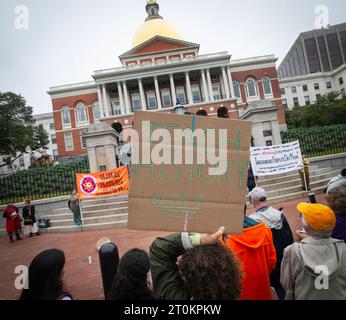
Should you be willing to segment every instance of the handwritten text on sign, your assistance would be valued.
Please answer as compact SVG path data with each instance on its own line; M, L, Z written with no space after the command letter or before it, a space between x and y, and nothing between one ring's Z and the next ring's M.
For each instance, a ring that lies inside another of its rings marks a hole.
M163 231L214 232L221 226L225 226L229 232L238 233L242 232L243 217L246 188L247 169L249 164L249 150L251 138L251 123L246 121L240 121L221 119L142 112L137 112L135 116L135 131L141 132L143 122L150 122L155 124L155 128L172 128L172 137L175 129L193 128L193 131L200 129L227 129L227 162L223 174L210 174L213 164L198 164L198 156L201 152L196 141L188 141L184 140L183 145L192 149L194 161L193 163L177 163L173 161L169 164L149 164L137 163L132 165L129 198L129 229ZM140 133L138 151L148 147L152 151L157 144L152 142L148 143L147 138L144 143ZM165 148L175 149L175 145L165 144ZM220 150L220 143L216 143L216 150Z
M251 162L253 171L255 176L267 176L281 174L299 170L303 168L303 163L301 151L299 141L295 141L287 144L268 147L261 147L251 148Z

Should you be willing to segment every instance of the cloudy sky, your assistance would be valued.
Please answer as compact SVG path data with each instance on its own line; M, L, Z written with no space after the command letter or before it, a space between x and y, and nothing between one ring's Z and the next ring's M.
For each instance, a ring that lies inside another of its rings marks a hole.
M118 56L130 49L133 36L138 27L143 23L146 16L145 9L146 0L0 0L0 92L11 91L22 94L33 108L35 114L51 112L51 101L46 91L52 86L92 80L91 75L94 70L119 66ZM157 0L161 7L161 15L181 32L185 40L201 44L201 53L212 53L222 51L229 51L235 59L268 54L274 54L281 60L300 33L315 28L318 15L315 11L319 5L324 5L329 10L328 20L331 25L346 22L345 0L249 0L245 1L233 0ZM23 26L18 19L21 8L17 6L25 6L28 10L28 29L18 29L18 24Z

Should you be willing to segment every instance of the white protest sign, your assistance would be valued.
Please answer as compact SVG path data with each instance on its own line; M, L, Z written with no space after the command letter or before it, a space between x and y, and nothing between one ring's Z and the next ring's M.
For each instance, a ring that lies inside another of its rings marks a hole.
M303 162L301 150L299 141L295 141L287 144L265 147L257 147L251 148L251 161L253 172L255 176L266 176L275 175L301 170L303 167Z

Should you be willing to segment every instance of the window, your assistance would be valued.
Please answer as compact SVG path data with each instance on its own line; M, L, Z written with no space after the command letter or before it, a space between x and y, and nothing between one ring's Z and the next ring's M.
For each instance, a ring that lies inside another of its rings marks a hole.
M311 104L310 99L310 97L309 96L305 96L304 98L305 102L305 105L310 105Z
M341 89L341 94L344 99L346 96L346 92L344 88Z
M287 99L282 99L282 103L283 107L287 109L288 108Z
M69 133L64 135L65 146L65 150L68 151L72 151L74 150L73 137L72 133Z
M303 91L306 92L308 91L308 85L303 85Z
M49 126L49 127L51 131L55 130L55 124L54 123L50 123Z
M131 95L132 104L132 108L133 112L136 111L140 110L142 109L140 95L139 93L135 93Z
M221 95L220 84L213 84L212 87L213 94L214 100L221 100Z
M22 154L19 158L19 165L20 167L24 167L25 166L24 155Z
M318 44L321 56L323 71L326 72L330 71L330 67L326 45L324 36L323 35L318 37Z
M316 101L320 100L321 98L321 94L317 94L316 97Z
M157 107L157 102L156 95L154 91L152 91L147 93L147 104L148 110L152 110L157 109L158 105Z
M266 137L271 137L272 135L272 130L264 130L263 132L263 136Z
M340 77L338 80L340 85L343 85L344 82L343 77Z
M172 106L170 90L168 89L165 89L161 90L162 101L163 107L170 107Z
M101 117L100 106L98 101L97 101L92 104L93 114L95 120L99 120Z
M247 93L248 97L256 97L257 95L256 85L254 80L252 79L248 79L246 83L247 89Z
M233 84L234 94L236 98L241 98L241 96L240 85L238 81L233 81Z
M177 100L182 104L186 104L186 100L185 89L184 87L178 87L176 90Z
M87 109L84 105L84 104L81 103L77 105L76 110L76 119L77 123L86 123L88 120L87 113Z
M198 103L202 101L200 89L199 85L198 84L196 85L192 85L191 88L193 100L194 103Z
M314 89L317 90L321 89L320 88L319 83L315 83L314 85Z
M58 150L53 150L53 155L54 161L58 161Z
M56 134L52 134L54 135L51 135L51 138L52 144L56 144L57 143Z
M299 102L298 97L294 97L293 100L294 106L299 106Z
M297 89L296 86L292 86L291 89L292 94L293 93L297 93Z
M63 107L61 110L62 118L62 122L64 127L71 126L71 121L70 112L68 107Z
M327 89L331 89L332 87L332 83L330 82L326 82L326 87Z
M82 131L80 135L81 141L81 147L82 149L86 149L87 147L87 143L86 139L83 135L83 133Z
M266 95L270 95L272 94L271 81L269 77L264 77L262 80L263 88L265 96Z
M317 45L315 38L314 37L312 38L306 39L304 40L306 51L307 56L308 64L310 68L310 73L314 73L323 71L321 69Z
M286 93L286 92L285 88L280 88L280 91L281 95L285 95Z
M121 110L120 101L119 99L116 99L111 101L112 107L112 111L113 115L120 115L122 114Z
M343 64L343 60L341 50L337 33L331 33L326 35L327 43L329 50L332 67L333 70L337 68Z

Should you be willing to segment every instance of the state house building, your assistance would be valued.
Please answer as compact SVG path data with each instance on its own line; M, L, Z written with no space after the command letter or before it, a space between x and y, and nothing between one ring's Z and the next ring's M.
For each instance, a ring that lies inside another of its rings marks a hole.
M159 14L159 4L154 0L148 0L146 7L147 17L145 23L139 28L134 37L131 50L120 55L121 67L95 71L92 76L93 81L49 88L49 93L52 100L58 150L60 161L87 154L86 144L83 135L90 125L100 122L104 122L125 130L132 127L135 111L140 110L155 112L173 112L177 103L183 104L188 112L193 114L203 109L211 117L216 117L219 108L227 109L231 119L241 119L253 121L252 133L254 146L281 144L280 131L286 130L285 114L282 104L276 65L277 58L273 55L261 56L238 60L232 60L229 52L221 52L204 55L199 54L200 44L185 41L176 29L165 21Z

